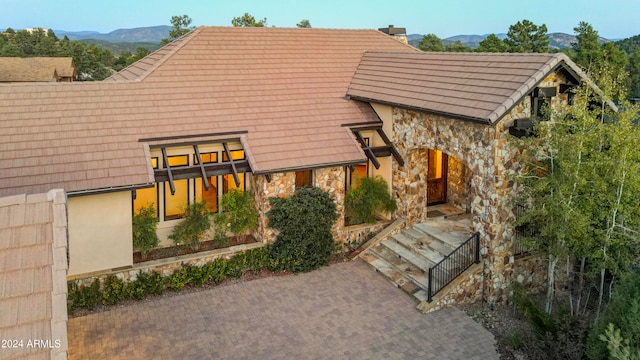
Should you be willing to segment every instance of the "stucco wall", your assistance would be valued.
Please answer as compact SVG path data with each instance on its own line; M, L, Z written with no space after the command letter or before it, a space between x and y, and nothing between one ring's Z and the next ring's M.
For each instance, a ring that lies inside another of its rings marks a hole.
M123 191L110 193L72 197L68 198L69 240L69 275L74 275L132 265L133 261L132 234L132 200L130 191Z

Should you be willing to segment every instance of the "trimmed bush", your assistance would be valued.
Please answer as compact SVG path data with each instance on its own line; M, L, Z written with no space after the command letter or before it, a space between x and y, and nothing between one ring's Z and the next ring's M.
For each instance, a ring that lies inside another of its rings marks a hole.
M159 245L159 239L156 232L157 228L158 220L156 216L156 210L153 204L148 204L144 207L140 208L136 214L133 217L132 227L133 231L133 246L135 250L140 251L143 259L144 259L149 251L155 248Z
M335 248L335 243L330 230L338 217L335 203L329 194L317 188L297 188L293 196L286 198L273 197L269 199L272 209L266 214L269 220L269 226L279 231L277 238L269 249L270 256L277 261L280 268L296 272L310 271L328 264L328 260Z
M124 289L125 291L125 284L123 280L114 275L109 275L105 280L103 285L102 300L103 304L108 305L113 305L124 299L126 295Z
M356 179L356 185L345 194L345 209L351 224L367 223L372 224L376 223L376 216L386 212L394 212L397 208L397 204L390 194L387 182L379 175L374 178L365 177Z
M207 203L205 200L189 204L184 207L184 218L178 225L174 227L169 237L173 242L174 245L180 245L184 244L195 250L199 248L201 242L204 238L205 234L211 227L212 214Z
M96 279L88 286L80 285L75 281L68 282L68 311L71 312L79 308L92 309L96 306L102 297L100 286L100 279Z

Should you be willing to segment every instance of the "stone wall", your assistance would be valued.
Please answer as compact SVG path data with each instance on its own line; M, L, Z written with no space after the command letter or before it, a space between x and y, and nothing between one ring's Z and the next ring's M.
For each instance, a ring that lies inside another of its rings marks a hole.
M253 176L252 188L254 192L255 203L258 208L259 221L259 225L254 237L257 239L261 239L263 243L270 243L276 240L277 231L269 227L266 213L270 210L271 206L268 199L271 197L285 197L293 195L295 191L295 172L288 172L286 173L276 173L270 175L272 181L267 181L267 177L263 175Z
M462 210L466 213L470 211L470 205L468 197L470 181L470 173L462 162L453 156L448 156L447 195L447 202L452 205Z
M508 130L515 119L531 117L531 98L527 95L497 125L490 125L398 108L393 108L393 128L392 141L407 164L403 167L393 164L393 195L398 203L398 216L406 216L408 227L426 219L425 183L426 169L426 149L440 150L458 162L449 163L451 177L459 175L460 169L464 169L464 192L466 199L462 199L462 182L450 181L450 201L471 213L474 230L480 232L482 257L484 261L486 300L490 302L507 300L509 285L514 278L513 265L514 260L512 245L514 215L512 201L517 190L512 178L520 166L517 161L519 153ZM568 81L559 73L552 73L538 86L545 87L557 86ZM557 109L567 103L567 94L558 94L550 104Z
M322 190L328 192L333 197L337 207L337 211L339 216L337 221L332 228L332 232L335 241L342 243L347 242L347 235L344 229L344 217L345 211L344 207L345 193L345 186L346 172L344 167L333 167L331 168L323 168L315 170L315 185Z
M442 292L436 295L431 303L424 301L416 307L423 313L434 311L456 304L472 303L481 300L483 296L483 264L478 264L472 266L464 273L443 289Z

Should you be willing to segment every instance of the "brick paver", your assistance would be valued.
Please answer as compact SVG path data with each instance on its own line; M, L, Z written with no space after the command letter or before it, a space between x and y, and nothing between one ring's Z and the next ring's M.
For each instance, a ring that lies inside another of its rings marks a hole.
M493 335L456 308L451 308L423 315L416 310L414 301L360 261L333 265L310 273L292 276L273 277L216 287L201 291L147 300L108 311L71 319L68 324L69 359L466 359L498 359Z

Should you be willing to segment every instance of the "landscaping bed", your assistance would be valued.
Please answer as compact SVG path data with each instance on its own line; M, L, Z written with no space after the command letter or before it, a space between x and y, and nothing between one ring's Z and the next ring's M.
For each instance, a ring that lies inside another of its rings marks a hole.
M133 264L162 259L212 250L222 248L217 245L215 240L201 242L199 248L195 250L186 245L174 246L154 249L148 252L144 258L142 257L140 252L134 252L133 257ZM227 247L239 245L256 243L257 241L252 235L243 235L241 236L233 236L229 237Z

